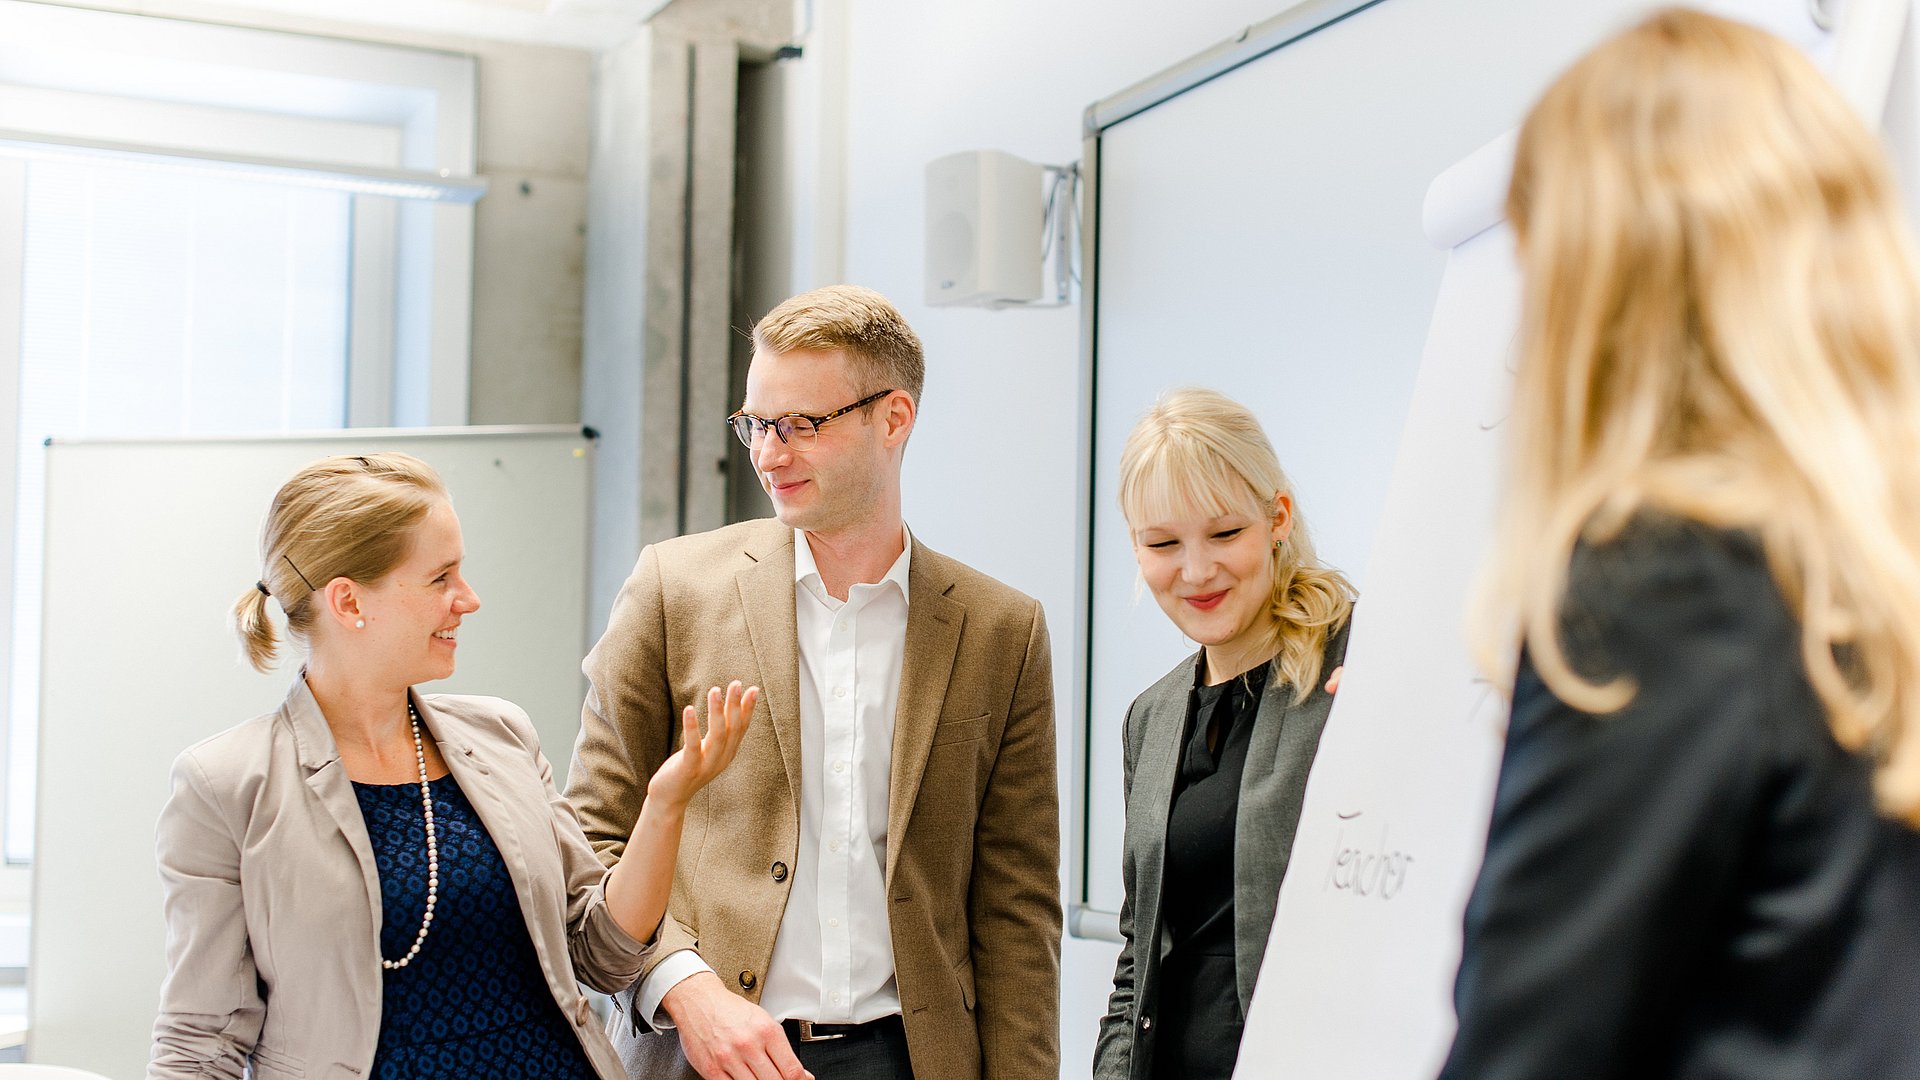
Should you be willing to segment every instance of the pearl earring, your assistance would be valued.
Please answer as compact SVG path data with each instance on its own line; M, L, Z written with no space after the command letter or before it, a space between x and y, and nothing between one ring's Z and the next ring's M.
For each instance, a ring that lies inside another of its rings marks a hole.
M366 624L364 619L357 619L355 623L355 629L365 629Z

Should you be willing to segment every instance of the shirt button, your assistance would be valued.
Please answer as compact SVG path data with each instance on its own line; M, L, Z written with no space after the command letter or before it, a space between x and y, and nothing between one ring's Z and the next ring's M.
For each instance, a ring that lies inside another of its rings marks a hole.
M847 694L845 687L836 687L834 693L836 698L845 698Z
M837 839L830 841L829 846L830 851L838 853L841 849L841 842Z
M842 995L838 992L831 993L831 1001L835 1004L839 1004L842 999Z
M836 917L830 917L828 920L829 927L834 928L838 928L840 925L840 920Z
M833 766L833 771L836 773L845 773L848 764L843 760L841 761L836 761Z

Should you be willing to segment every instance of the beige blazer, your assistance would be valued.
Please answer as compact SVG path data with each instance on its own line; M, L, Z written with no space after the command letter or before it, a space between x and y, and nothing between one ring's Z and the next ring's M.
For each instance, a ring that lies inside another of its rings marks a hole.
M1058 1078L1059 834L1049 638L1038 602L914 541L911 562L905 653L892 747L885 877L898 987L909 1048L917 1075L932 1080ZM642 803L648 778L679 741L678 709L733 679L760 685L764 692L736 761L689 804L671 901L654 963L672 950L694 947L732 990L757 1001L797 863L801 753L793 530L765 519L648 546L614 606L609 628L583 664L591 683L568 790L602 859L617 858ZM692 1077L673 1031L653 1032L640 1018L616 1016L613 1021L630 1074L652 1080Z
M370 839L328 726L303 678L296 680L282 707L200 743L180 754L173 767L172 793L158 824L158 861L163 882L168 961L148 1078L239 1076L249 1064L255 1079L366 1076L374 1060L382 1005L381 892ZM625 1077L576 980L611 994L633 982L649 951L617 925L603 902L606 871L589 847L569 806L557 793L531 724L522 709L498 698L414 695L419 717L502 854L553 996L603 1078Z

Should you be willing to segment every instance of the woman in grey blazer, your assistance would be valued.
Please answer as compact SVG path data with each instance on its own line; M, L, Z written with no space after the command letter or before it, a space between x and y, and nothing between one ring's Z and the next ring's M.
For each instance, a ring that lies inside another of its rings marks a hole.
M1354 590L1342 573L1319 563L1272 446L1249 410L1212 391L1187 388L1163 397L1138 423L1123 448L1119 496L1143 579L1164 613L1202 649L1134 700L1123 725L1127 817L1123 857L1125 896L1119 925L1125 938L1094 1058L1096 1080L1227 1080L1234 1068L1245 1014L1262 962L1306 783L1342 661Z
M280 708L182 752L157 832L170 961L148 1077L553 1077L625 1079L576 981L611 993L637 977L664 910L686 802L733 758L758 691L710 692L708 734L701 738L689 705L686 743L653 778L624 860L605 871L555 787L527 715L502 699L417 694L415 684L452 675L460 623L480 602L461 574L461 530L439 478L421 461L399 453L325 459L301 471L277 493L262 534L263 577L234 608L250 662L265 671L279 647L265 602L278 600L290 632L307 646L306 664Z

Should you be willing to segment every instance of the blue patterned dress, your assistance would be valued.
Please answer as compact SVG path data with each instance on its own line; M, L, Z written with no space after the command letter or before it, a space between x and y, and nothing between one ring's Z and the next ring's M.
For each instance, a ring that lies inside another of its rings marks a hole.
M403 969L383 969L384 995L372 1080L448 1080L484 1077L496 1080L597 1080L597 1075L546 984L509 875L491 837L453 777L430 782L439 846L440 885L433 926L418 955ZM380 944L383 957L405 956L419 930L427 893L426 842L418 784L370 785L355 782L354 787L370 837L381 884L384 915Z

